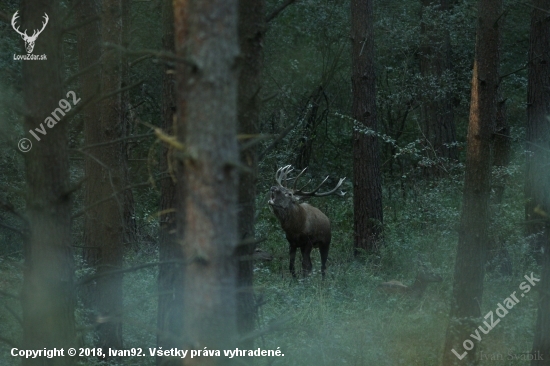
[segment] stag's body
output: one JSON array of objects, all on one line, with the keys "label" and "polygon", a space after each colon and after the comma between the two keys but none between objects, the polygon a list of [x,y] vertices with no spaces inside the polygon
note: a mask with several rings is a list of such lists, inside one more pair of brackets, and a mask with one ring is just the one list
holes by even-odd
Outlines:
[{"label": "stag's body", "polygon": [[274,205],[272,206],[276,215],[280,222],[289,243],[289,252],[290,260],[289,269],[292,275],[295,276],[295,260],[297,248],[301,248],[302,258],[302,270],[304,275],[308,274],[312,269],[312,264],[310,254],[313,248],[319,248],[321,256],[321,268],[322,274],[324,277],[331,239],[330,220],[320,210],[306,203],[298,204],[295,202],[289,210],[283,210]]},{"label": "stag's body", "polygon": [[[295,262],[296,252],[299,247],[302,254],[302,272],[304,276],[312,271],[311,255],[312,248],[319,248],[321,257],[321,272],[324,279],[326,266],[331,239],[331,230],[329,218],[318,209],[306,203],[300,203],[298,199],[308,196],[324,196],[335,193],[345,178],[341,180],[333,190],[323,193],[316,193],[326,180],[311,192],[306,192],[295,189],[296,181],[305,169],[296,177],[294,188],[290,189],[283,186],[283,181],[292,169],[289,165],[278,170],[276,177],[278,185],[271,188],[271,198],[269,202],[285,233],[289,244],[289,255],[290,259],[289,268],[291,273],[295,278]],[[342,192],[336,194],[343,196]]]}]

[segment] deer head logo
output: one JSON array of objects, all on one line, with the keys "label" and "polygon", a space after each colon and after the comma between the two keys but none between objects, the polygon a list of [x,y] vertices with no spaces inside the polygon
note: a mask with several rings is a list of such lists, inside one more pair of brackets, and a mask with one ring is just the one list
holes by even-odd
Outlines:
[{"label": "deer head logo", "polygon": [[25,43],[25,47],[28,54],[32,53],[34,48],[36,39],[41,33],[47,25],[49,19],[46,12],[44,16],[45,21],[43,23],[42,29],[38,31],[35,29],[31,37],[27,35],[27,29],[23,32],[19,31],[19,27],[15,24],[18,17],[18,10],[12,17],[11,24],[14,30],[19,34],[20,34]]}]

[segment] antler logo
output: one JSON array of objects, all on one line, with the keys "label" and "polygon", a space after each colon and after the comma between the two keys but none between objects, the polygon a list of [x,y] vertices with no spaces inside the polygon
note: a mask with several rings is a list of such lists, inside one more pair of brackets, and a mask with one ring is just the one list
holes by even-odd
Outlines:
[{"label": "antler logo", "polygon": [[28,54],[32,53],[34,48],[36,39],[41,33],[47,25],[49,19],[46,12],[44,16],[45,21],[43,23],[42,29],[38,31],[35,29],[31,37],[27,35],[27,29],[23,32],[19,31],[19,27],[16,27],[16,20],[18,17],[18,11],[16,11],[12,18],[11,24],[14,30],[19,34],[20,34],[25,43],[25,47]]}]

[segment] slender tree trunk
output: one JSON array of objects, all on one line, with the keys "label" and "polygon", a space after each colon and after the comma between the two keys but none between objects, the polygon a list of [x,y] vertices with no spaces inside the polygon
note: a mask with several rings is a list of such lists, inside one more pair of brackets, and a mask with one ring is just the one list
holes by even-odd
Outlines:
[{"label": "slender tree trunk", "polygon": [[[256,318],[256,310],[253,289],[253,263],[252,258],[255,248],[255,212],[257,165],[257,150],[255,146],[240,151],[241,164],[249,170],[241,170],[239,177],[240,181],[238,195],[239,213],[238,222],[240,243],[236,251],[238,267],[237,286],[237,318],[239,334],[243,337],[253,331]],[[262,42],[265,29],[264,0],[240,0],[239,5],[239,40],[243,62],[239,77],[238,96],[238,126],[239,134],[254,136],[258,134],[259,127],[260,102],[259,98],[260,86],[260,77],[262,65]],[[254,343],[252,338],[247,342],[243,342],[240,346],[241,348],[252,349]],[[251,140],[245,140],[246,144]]]},{"label": "slender tree trunk", "polygon": [[[500,205],[503,199],[507,176],[509,175],[505,172],[510,162],[511,147],[510,128],[508,120],[506,105],[506,100],[500,100],[501,98],[499,95],[494,141],[494,157],[493,166],[496,171],[495,178],[493,185],[494,194],[493,203]],[[497,211],[494,215],[498,215]]]},{"label": "slender tree trunk", "polygon": [[[527,223],[526,229],[539,262],[541,258],[541,250],[548,238],[545,232],[545,225],[540,222],[540,216],[534,213],[534,209],[543,202],[541,197],[546,181],[542,179],[540,174],[547,170],[546,154],[544,150],[548,145],[548,139],[550,128],[550,124],[547,119],[550,108],[550,102],[547,98],[550,93],[547,89],[549,84],[548,79],[549,75],[548,66],[544,63],[548,61],[548,19],[544,19],[545,13],[534,8],[531,21],[531,34],[529,56],[529,67],[528,115],[527,138],[527,162],[525,192],[526,201],[525,212]],[[533,5],[541,9],[548,9],[548,1],[533,1]]]},{"label": "slender tree trunk", "polygon": [[352,27],[351,31],[352,47],[352,85],[353,99],[352,114],[356,122],[353,134],[353,157],[354,221],[354,240],[355,256],[362,251],[369,253],[377,251],[381,237],[383,221],[381,180],[378,143],[377,136],[367,135],[362,131],[366,128],[377,131],[376,95],[375,84],[374,53],[373,0],[351,0],[351,9]]},{"label": "slender tree trunk", "polygon": [[[550,222],[548,218],[550,214],[550,139],[550,19],[548,12],[550,8],[550,0],[533,0],[533,8],[531,16],[531,23],[529,57],[528,98],[527,152],[527,166],[526,197],[528,201],[526,207],[526,213],[529,233],[535,235],[541,248],[541,257],[542,270],[538,306],[538,311],[533,348],[533,353],[539,352],[544,355],[543,360],[533,360],[531,365],[550,365],[550,309]],[[531,220],[537,220],[545,224],[536,224]]]},{"label": "slender tree trunk", "polygon": [[[137,226],[135,218],[135,202],[133,192],[130,187],[122,192],[123,206],[124,238],[123,242],[126,247],[131,247],[136,248],[138,239]],[[120,133],[122,138],[130,135],[132,130],[130,115],[130,91],[127,90],[121,93],[121,125],[122,129]],[[122,22],[122,46],[127,49],[130,43],[131,23],[131,0],[121,0]],[[121,170],[123,177],[123,186],[127,187],[131,185],[129,170],[130,147],[127,141],[122,142],[123,156]],[[126,54],[123,53],[121,59],[121,87],[124,88],[130,85],[130,73],[129,60]]]},{"label": "slender tree trunk", "polygon": [[[444,78],[450,69],[450,36],[448,31],[444,29],[435,29],[422,20],[421,28],[423,35],[423,42],[420,52],[420,70],[423,78],[428,86],[424,88],[424,96],[421,110],[422,118],[423,133],[428,145],[429,157],[434,165],[428,167],[425,171],[428,176],[442,176],[448,161],[454,161],[458,159],[457,147],[452,144],[456,142],[456,132],[452,102],[452,97],[450,92],[441,93],[441,89],[446,85]],[[422,0],[423,10],[423,17],[427,7],[437,6],[437,10],[442,12],[450,9],[449,0]],[[434,90],[430,85],[435,85],[438,90]]]},{"label": "slender tree trunk", "polygon": [[454,282],[449,325],[447,329],[443,359],[443,365],[473,365],[477,363],[475,356],[477,348],[477,341],[471,339],[470,334],[482,323],[480,319],[483,290],[484,267],[486,251],[489,201],[491,185],[492,141],[497,113],[497,103],[499,79],[499,19],[502,9],[502,0],[478,0],[478,17],[475,60],[473,73],[466,167],[461,219],[454,277]]},{"label": "slender tree trunk", "polygon": [[[158,323],[159,333],[157,339],[157,345],[163,349],[180,348],[182,343],[183,317],[183,264],[160,264],[158,282],[159,288]],[[160,221],[159,252],[160,262],[177,261],[183,261],[183,254],[181,245],[176,241],[176,207],[179,214],[184,214],[183,207],[176,198],[176,185],[175,176],[182,167],[174,158],[176,151],[170,146],[165,146],[162,151],[161,166],[161,171],[169,176],[160,182],[161,197],[160,206]],[[175,135],[174,120],[176,111],[175,102],[175,82],[171,68],[167,64],[163,78],[163,130],[170,135]],[[163,31],[163,47],[165,51],[174,52],[174,20],[172,4],[170,1],[163,1],[162,15]],[[157,365],[169,366],[182,364],[180,360],[169,360],[163,357],[157,357]]]},{"label": "slender tree trunk", "polygon": [[[124,182],[124,152],[122,143],[113,143],[108,145],[88,149],[86,160],[86,205],[91,207],[86,213],[85,235],[86,247],[94,247],[98,248],[95,264],[97,268],[98,279],[94,295],[97,315],[98,346],[103,348],[105,354],[108,348],[122,349],[122,311],[123,303],[122,274],[113,275],[108,273],[121,267],[122,263],[124,232],[123,212],[125,207],[122,189]],[[85,145],[92,145],[112,141],[120,138],[122,133],[121,98],[120,93],[116,93],[99,102],[97,106],[99,110],[99,120],[89,122],[85,127]],[[102,22],[100,33],[102,43],[121,44],[121,0],[102,0]],[[102,94],[108,94],[119,90],[121,86],[121,62],[120,53],[105,48],[101,54],[101,72],[100,81]],[[95,203],[113,195],[114,197],[100,204]]]},{"label": "slender tree trunk", "polygon": [[[25,155],[27,186],[27,215],[30,226],[30,235],[24,247],[25,264],[22,296],[23,318],[23,345],[19,348],[32,350],[76,347],[76,339],[74,311],[75,307],[74,264],[71,242],[71,201],[69,191],[69,171],[67,125],[64,120],[45,122],[45,118],[59,107],[59,100],[67,98],[62,88],[62,39],[56,1],[44,0],[39,3],[23,0],[21,6],[22,29],[33,29],[40,25],[45,13],[50,17],[47,30],[35,45],[34,54],[47,54],[47,60],[22,62],[23,90],[25,109],[25,129],[30,130],[48,124],[48,135],[34,143],[32,150]],[[75,365],[75,359],[70,357],[49,358],[23,358],[22,365]]]},{"label": "slender tree trunk", "polygon": [[[237,216],[238,151],[236,138],[237,126],[237,90],[238,72],[235,66],[239,52],[237,29],[238,4],[236,0],[174,0],[174,11],[177,54],[187,59],[188,63],[178,65],[177,84],[179,114],[177,127],[178,138],[185,141],[185,155],[179,154],[186,167],[178,180],[177,192],[183,196],[185,210],[177,212],[178,237],[182,238],[185,261],[184,298],[184,347],[216,350],[233,349],[236,343],[236,294],[237,268],[234,255],[238,239]],[[199,357],[188,361],[190,365],[223,363],[222,358],[212,357]]]}]

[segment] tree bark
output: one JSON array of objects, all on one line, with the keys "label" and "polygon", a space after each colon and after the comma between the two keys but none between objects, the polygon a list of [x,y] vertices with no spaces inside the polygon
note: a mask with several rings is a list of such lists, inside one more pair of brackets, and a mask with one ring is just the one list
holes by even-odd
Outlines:
[{"label": "tree bark", "polygon": [[[483,292],[484,267],[486,251],[489,201],[491,187],[492,143],[497,113],[497,103],[499,79],[499,19],[502,9],[502,0],[479,0],[475,59],[473,72],[466,167],[461,219],[454,277],[454,282],[449,325],[447,329],[442,365],[472,365],[477,363],[475,358],[477,344],[472,341],[470,335],[481,323],[481,307]],[[463,358],[461,362],[455,352]]]},{"label": "tree bark", "polygon": [[[122,274],[108,274],[109,272],[120,268],[122,264],[124,233],[123,213],[125,208],[122,190],[124,183],[124,157],[123,144],[119,142],[89,149],[85,162],[87,179],[86,184],[86,206],[92,207],[86,212],[85,235],[85,243],[88,248],[97,248],[90,264],[96,266],[98,278],[93,295],[97,315],[98,347],[102,347],[105,354],[108,348],[122,349],[122,324],[121,320],[123,308]],[[95,120],[88,120],[85,129],[85,145],[91,145],[120,139],[122,131],[121,95],[118,93],[100,101],[95,108],[99,108],[99,118]],[[121,0],[103,0],[100,34],[101,43],[121,44]],[[119,52],[106,49],[101,51],[101,73],[99,79],[102,95],[112,92],[121,88],[121,57]],[[115,197],[100,204],[90,206],[110,196],[117,192]]]},{"label": "tree bark", "polygon": [[[242,338],[253,331],[257,314],[255,305],[253,287],[253,265],[252,256],[256,247],[255,240],[255,211],[257,168],[257,150],[255,146],[240,151],[241,164],[248,170],[241,170],[239,177],[238,202],[239,206],[238,226],[240,242],[236,251],[238,269],[237,284],[237,319],[239,334]],[[238,96],[238,132],[243,135],[256,136],[259,132],[260,98],[260,77],[262,66],[262,42],[265,29],[264,12],[265,5],[263,0],[240,0],[239,5],[239,40],[243,62],[239,75]],[[252,349],[254,344],[253,339],[249,337],[249,341],[241,343],[240,347],[244,349]]]},{"label": "tree bark", "polygon": [[373,0],[351,0],[351,11],[352,27],[351,31],[352,47],[352,86],[353,98],[352,115],[356,122],[353,134],[353,174],[354,204],[354,240],[355,256],[362,251],[369,253],[376,252],[381,239],[383,220],[381,180],[378,141],[376,136],[368,135],[362,131],[366,128],[377,131],[376,95],[375,84],[374,53],[373,8]]},{"label": "tree bark", "polygon": [[[423,41],[420,51],[420,72],[427,86],[421,92],[424,96],[421,110],[423,134],[428,145],[429,159],[433,164],[425,169],[426,175],[438,177],[444,175],[445,167],[449,161],[456,161],[458,157],[457,147],[453,145],[456,141],[456,127],[455,127],[451,93],[447,91],[441,95],[441,90],[445,85],[444,76],[450,69],[450,36],[448,31],[444,29],[435,29],[422,20],[421,29],[423,36]],[[422,0],[423,10],[423,17],[426,7],[437,6],[437,10],[443,12],[449,10],[450,5],[448,0]],[[439,90],[433,90],[434,83]]]},{"label": "tree bark", "polygon": [[[496,171],[495,178],[493,184],[494,196],[493,203],[500,205],[503,199],[506,182],[508,175],[505,171],[510,162],[511,148],[510,125],[509,127],[506,104],[506,100],[500,100],[501,98],[499,95],[498,100],[499,98],[496,120],[494,142],[494,157],[493,166]],[[494,213],[498,215],[498,211]]]},{"label": "tree bark", "polygon": [[[158,282],[159,289],[158,322],[159,333],[157,339],[157,345],[163,349],[180,348],[182,343],[183,317],[183,264],[160,264]],[[160,183],[161,198],[160,209],[159,257],[161,263],[169,261],[183,261],[183,254],[181,245],[176,241],[176,210],[184,216],[183,205],[176,198],[176,182],[173,178],[182,167],[174,158],[175,150],[170,146],[163,147],[160,167],[163,174],[169,173],[170,177],[163,179]],[[163,77],[162,87],[163,91],[163,123],[162,128],[164,132],[170,135],[175,135],[174,119],[176,111],[175,100],[175,82],[172,72],[173,68],[167,65]],[[174,53],[174,19],[172,3],[168,1],[163,1],[162,15],[163,31],[163,50]],[[181,361],[157,356],[157,365],[169,366],[181,364]],[[186,122],[182,120],[181,125]]]},{"label": "tree bark", "polygon": [[[122,192],[123,206],[124,238],[123,242],[126,248],[137,248],[138,240],[137,226],[135,218],[135,202],[133,192],[130,187]],[[130,116],[130,90],[126,90],[121,93],[121,110],[122,114],[121,119],[121,137],[128,137],[131,133],[133,128]],[[122,38],[121,43],[124,48],[128,48],[130,43],[131,27],[131,0],[121,0],[121,8],[122,14],[121,18],[122,24]],[[121,170],[123,177],[123,187],[127,187],[131,185],[131,181],[129,169],[130,149],[130,145],[126,139],[122,142],[123,156]],[[129,60],[126,54],[121,54],[121,87],[124,88],[130,85],[130,71]]]},{"label": "tree bark", "polygon": [[[100,38],[100,21],[98,20],[86,24],[77,31],[77,42],[79,70],[89,70],[80,76],[81,96],[82,100],[90,100],[99,96],[100,92],[100,57],[101,53]],[[99,256],[99,243],[93,242],[94,238],[87,233],[93,233],[95,226],[90,217],[85,216],[84,223],[84,239],[85,247],[82,251],[82,258],[86,266],[95,267]],[[82,286],[80,293],[87,317],[86,321],[90,324],[94,324],[96,320],[92,314],[97,308],[96,282],[91,282]],[[96,102],[91,102],[81,112],[83,121],[85,142],[89,142],[96,129],[96,124],[100,117],[100,111]],[[81,24],[93,17],[100,17],[100,5],[98,0],[83,1],[75,10],[76,14],[76,23]],[[85,206],[90,205],[93,198],[89,193],[90,183],[85,182]],[[87,155],[85,161],[85,172],[89,172],[95,165]],[[90,179],[90,175],[86,176]]]},{"label": "tree bark", "polygon": [[[234,348],[236,343],[236,285],[237,269],[234,253],[238,241],[237,216],[238,151],[236,138],[237,126],[237,91],[238,71],[235,66],[239,52],[237,29],[238,4],[236,0],[174,0],[176,53],[189,61],[178,64],[177,77],[178,119],[177,128],[178,138],[185,143],[185,153],[178,156],[185,162],[183,172],[178,174],[177,192],[183,197],[185,209],[177,212],[178,237],[182,238],[185,262],[184,293],[184,326],[185,348],[221,350]],[[214,364],[223,363],[222,358],[212,357],[200,357],[190,360],[189,364]]]},{"label": "tree bark", "polygon": [[[538,311],[533,348],[533,353],[538,351],[546,356],[550,354],[550,280],[550,222],[548,218],[550,211],[550,171],[548,167],[550,163],[550,27],[550,19],[548,13],[550,9],[550,0],[533,0],[532,4],[529,57],[527,124],[527,168],[526,193],[527,202],[526,207],[526,218],[528,222],[528,233],[535,236],[537,244],[541,250],[541,257],[542,270],[538,306]],[[543,357],[543,360],[533,360],[531,365],[550,365],[550,357]]]},{"label": "tree bark", "polygon": [[[22,294],[23,322],[23,348],[32,350],[76,347],[76,337],[74,311],[75,307],[74,262],[71,244],[71,202],[70,193],[67,126],[66,121],[62,119],[48,127],[48,134],[35,143],[32,149],[25,156],[27,186],[26,209],[31,232],[24,245],[24,280]],[[45,12],[50,18],[47,31],[42,33],[34,49],[34,54],[46,54],[48,60],[23,62],[22,69],[25,110],[25,130],[46,127],[45,119],[59,106],[59,101],[67,98],[63,89],[61,25],[56,1],[45,0],[38,3],[24,0],[21,4],[22,29],[32,29],[41,24]],[[22,359],[22,365],[75,365],[75,359],[70,357],[56,357],[51,359],[40,357]]]},{"label": "tree bark", "polygon": [[[550,110],[550,101],[547,99],[550,93],[547,89],[549,84],[548,80],[549,76],[548,65],[544,64],[548,61],[548,29],[543,28],[548,25],[548,20],[544,19],[545,13],[535,8],[532,14],[529,59],[528,114],[527,137],[527,162],[525,192],[526,201],[525,212],[527,224],[527,234],[532,243],[533,249],[539,262],[541,258],[541,250],[548,239],[544,224],[540,222],[540,216],[534,213],[534,209],[543,202],[544,186],[548,183],[541,175],[547,168],[547,154],[544,150],[548,145],[548,139],[550,128],[550,124],[546,118]],[[548,6],[548,1],[533,1],[534,6],[545,10]]]}]

